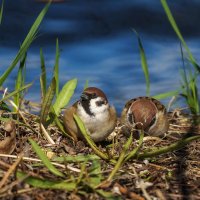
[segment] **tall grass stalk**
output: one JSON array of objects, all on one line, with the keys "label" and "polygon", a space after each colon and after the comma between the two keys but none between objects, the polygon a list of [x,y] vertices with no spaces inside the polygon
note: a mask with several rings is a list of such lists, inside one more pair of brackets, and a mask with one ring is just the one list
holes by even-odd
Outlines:
[{"label": "tall grass stalk", "polygon": [[[24,86],[25,81],[26,65],[26,61],[27,55],[25,52],[25,54],[20,62],[20,63],[19,67],[16,81],[15,86],[15,90],[19,90],[20,88]],[[19,108],[20,106],[20,101],[22,100],[23,96],[23,91],[18,93],[17,93],[14,98],[14,102],[17,107]],[[16,111],[17,111],[15,107],[14,109]]]},{"label": "tall grass stalk", "polygon": [[3,15],[4,5],[4,0],[2,0],[2,2],[0,10],[0,25],[2,22]]},{"label": "tall grass stalk", "polygon": [[141,65],[145,76],[146,84],[146,95],[149,96],[150,94],[150,80],[148,66],[146,57],[145,50],[144,50],[142,42],[138,33],[133,29],[133,30],[135,33],[137,37],[138,41],[140,55],[141,61]]},{"label": "tall grass stalk", "polygon": [[47,89],[47,83],[46,72],[45,61],[42,49],[40,49],[40,54],[41,70],[40,82],[41,92],[41,99],[43,99],[45,97]]},{"label": "tall grass stalk", "polygon": [[54,71],[54,75],[56,82],[56,98],[58,96],[59,92],[59,60],[60,56],[59,43],[57,38],[56,41],[56,51],[55,62]]},{"label": "tall grass stalk", "polygon": [[197,63],[194,57],[186,43],[179,29],[171,12],[168,5],[166,0],[161,0],[161,3],[167,16],[169,21],[171,25],[178,37],[186,51],[187,51],[189,58],[190,61],[198,72],[200,72],[200,67]]},{"label": "tall grass stalk", "polygon": [[39,26],[41,23],[44,17],[47,12],[50,5],[50,1],[43,9],[38,16],[32,26],[29,32],[23,42],[16,56],[9,67],[6,70],[0,78],[0,86],[2,86],[2,85],[7,78],[11,72],[15,67],[19,61],[24,55],[27,51],[33,41],[36,37]]}]

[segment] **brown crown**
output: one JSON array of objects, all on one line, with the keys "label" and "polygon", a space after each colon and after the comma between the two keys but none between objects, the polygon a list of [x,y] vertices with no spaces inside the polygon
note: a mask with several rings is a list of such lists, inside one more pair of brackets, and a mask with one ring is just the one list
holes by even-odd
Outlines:
[{"label": "brown crown", "polygon": [[130,108],[131,113],[133,117],[134,123],[136,123],[140,122],[143,124],[143,128],[144,130],[149,128],[149,127],[153,121],[151,120],[155,119],[156,114],[158,111],[162,111],[165,112],[165,108],[158,100],[148,97],[139,97],[137,98],[129,100],[125,106],[128,110]]},{"label": "brown crown", "polygon": [[104,92],[98,88],[94,87],[89,87],[85,89],[83,93],[88,94],[96,94],[98,96],[103,98],[107,101],[108,101],[106,96]]}]

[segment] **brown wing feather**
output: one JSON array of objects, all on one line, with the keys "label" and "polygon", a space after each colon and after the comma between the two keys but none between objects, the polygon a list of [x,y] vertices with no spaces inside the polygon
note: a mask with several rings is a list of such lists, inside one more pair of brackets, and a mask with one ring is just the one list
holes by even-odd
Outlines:
[{"label": "brown wing feather", "polygon": [[74,113],[75,115],[76,113],[77,108],[76,110],[77,101],[74,105],[68,108],[66,108],[66,110],[64,112],[63,120],[65,128],[66,128],[67,133],[68,133],[73,137],[76,142],[77,140],[78,129],[73,117]]}]

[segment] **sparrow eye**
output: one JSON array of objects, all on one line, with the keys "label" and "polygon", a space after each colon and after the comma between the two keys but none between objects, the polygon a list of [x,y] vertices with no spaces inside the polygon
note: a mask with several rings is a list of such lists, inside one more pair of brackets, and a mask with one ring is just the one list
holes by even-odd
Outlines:
[{"label": "sparrow eye", "polygon": [[92,98],[96,98],[97,96],[96,92],[95,94],[94,92],[92,95]]},{"label": "sparrow eye", "polygon": [[103,101],[97,101],[96,104],[97,106],[101,106],[102,105],[106,103]]}]

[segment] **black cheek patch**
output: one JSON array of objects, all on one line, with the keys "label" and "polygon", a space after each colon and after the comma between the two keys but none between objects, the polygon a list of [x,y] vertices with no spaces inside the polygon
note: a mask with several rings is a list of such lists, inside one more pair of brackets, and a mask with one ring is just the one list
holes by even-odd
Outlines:
[{"label": "black cheek patch", "polygon": [[89,101],[81,101],[81,104],[87,114],[91,116],[94,116],[94,113],[92,113],[89,107],[91,107],[89,105]]},{"label": "black cheek patch", "polygon": [[134,118],[133,114],[129,113],[131,114],[128,114],[128,120],[132,125],[134,122]]},{"label": "black cheek patch", "polygon": [[156,116],[155,118],[154,116],[149,125],[150,127],[155,124],[156,120]]},{"label": "black cheek patch", "polygon": [[105,104],[105,101],[97,101],[96,104],[97,106],[101,106],[101,105]]}]

